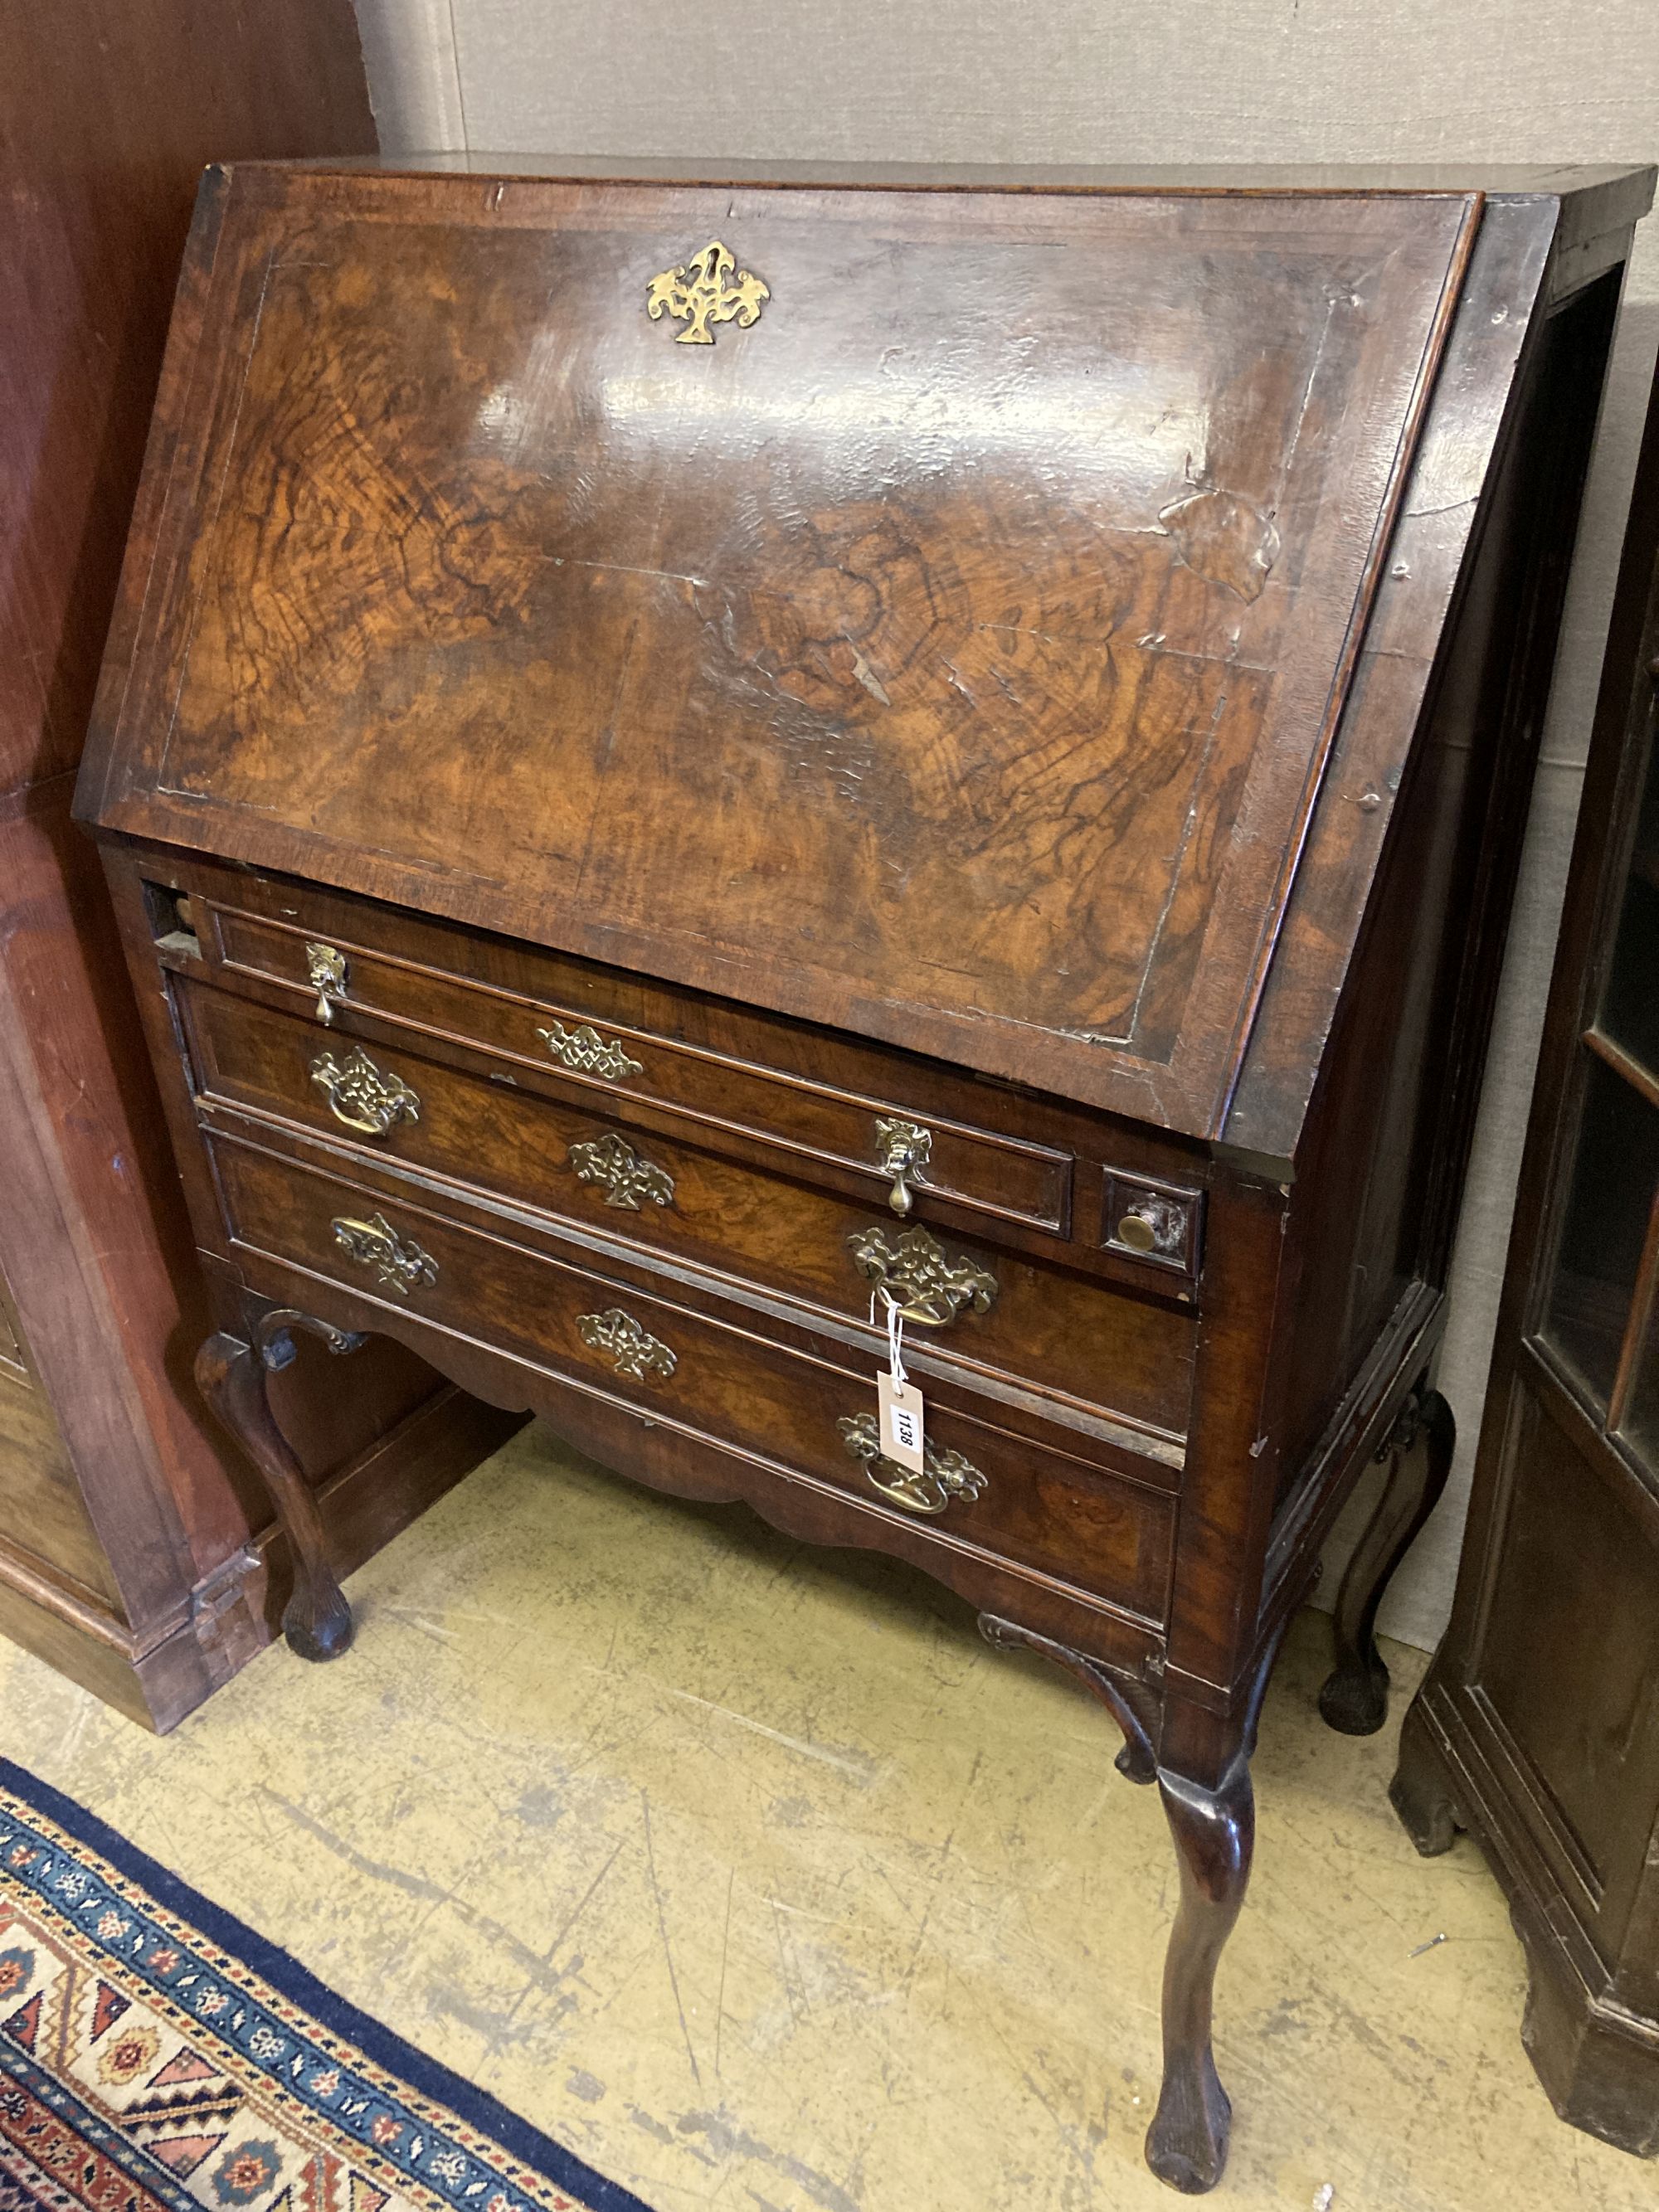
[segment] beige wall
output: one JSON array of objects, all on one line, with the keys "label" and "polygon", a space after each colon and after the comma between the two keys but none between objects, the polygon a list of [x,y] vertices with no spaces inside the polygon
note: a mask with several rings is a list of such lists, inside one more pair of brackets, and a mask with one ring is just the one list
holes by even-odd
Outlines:
[{"label": "beige wall", "polygon": [[[377,112],[386,147],[723,155],[775,158],[1286,161],[1398,159],[1516,161],[1653,157],[1659,153],[1659,3],[1645,0],[1186,0],[1176,6],[1093,0],[357,0]],[[1462,1435],[1452,1492],[1390,1592],[1383,1626],[1431,1647],[1449,1604],[1527,1103],[1629,477],[1659,332],[1659,222],[1639,234],[1581,543],[1455,1276],[1443,1377]]]}]

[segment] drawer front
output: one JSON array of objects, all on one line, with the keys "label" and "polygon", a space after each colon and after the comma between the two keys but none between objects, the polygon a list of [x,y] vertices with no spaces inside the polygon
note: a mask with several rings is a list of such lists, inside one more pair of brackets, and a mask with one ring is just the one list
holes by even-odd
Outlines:
[{"label": "drawer front", "polygon": [[1182,1434],[1187,1419],[1195,1325],[1189,1313],[1126,1294],[1095,1279],[849,1205],[806,1183],[750,1167],[708,1148],[632,1128],[615,1116],[621,1102],[595,1098],[592,1109],[468,1074],[408,1051],[369,1046],[219,989],[192,985],[179,993],[204,1096],[284,1118],[465,1188],[585,1224],[865,1323],[878,1277],[915,1312],[945,1317],[939,1327],[916,1318],[913,1334],[931,1352],[1059,1394],[1167,1437]]},{"label": "drawer front", "polygon": [[[709,1052],[664,1034],[708,1016],[704,1005],[631,980],[606,994],[595,983],[592,996],[624,1000],[632,1022],[611,1018],[573,989],[567,998],[540,1000],[461,980],[432,967],[210,904],[216,952],[224,965],[287,987],[314,1008],[321,1000],[408,1026],[413,1035],[486,1050],[508,1062],[551,1071],[612,1101],[640,1100],[698,1121],[708,1135],[722,1130],[789,1149],[806,1174],[817,1161],[869,1177],[872,1203],[880,1204],[895,1186],[927,1188],[992,1216],[1065,1235],[1069,1225],[1073,1159],[1069,1152],[1020,1140],[882,1096],[858,1096],[757,1056],[787,1050],[791,1031],[734,1011],[720,1018],[729,1048]],[[878,1083],[891,1066],[856,1046],[838,1055]],[[583,980],[574,970],[562,979],[574,987]],[[641,1017],[654,1017],[655,1029],[637,1026]]]},{"label": "drawer front", "polygon": [[686,1310],[603,1276],[447,1219],[432,1210],[392,1203],[344,1178],[222,1133],[209,1137],[233,1237],[246,1251],[298,1267],[390,1309],[525,1359],[557,1376],[758,1459],[799,1473],[963,1545],[1038,1569],[1154,1624],[1164,1614],[1176,1507],[1172,1497],[1121,1480],[952,1410],[929,1408],[927,1475],[912,1478],[870,1450],[876,1395],[872,1374],[854,1371],[835,1346],[813,1358],[768,1341],[743,1316],[729,1322]]}]

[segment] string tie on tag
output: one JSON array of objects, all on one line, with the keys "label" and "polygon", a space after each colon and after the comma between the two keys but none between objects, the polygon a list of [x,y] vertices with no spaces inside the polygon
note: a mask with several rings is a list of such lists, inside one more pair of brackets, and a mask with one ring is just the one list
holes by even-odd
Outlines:
[{"label": "string tie on tag", "polygon": [[895,1386],[902,1391],[905,1386],[907,1378],[902,1355],[902,1344],[904,1318],[902,1308],[884,1288],[879,1291],[885,1306],[890,1374]]}]

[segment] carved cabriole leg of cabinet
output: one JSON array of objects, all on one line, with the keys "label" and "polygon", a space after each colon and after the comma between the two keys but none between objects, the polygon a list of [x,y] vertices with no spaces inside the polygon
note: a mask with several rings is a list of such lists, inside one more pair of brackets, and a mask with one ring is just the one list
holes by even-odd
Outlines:
[{"label": "carved cabriole leg of cabinet", "polygon": [[1110,1711],[1126,1735],[1116,1765],[1133,1781],[1158,1783],[1177,1855],[1182,1894],[1166,1955],[1163,1996],[1164,2075],[1158,2106],[1146,2139],[1146,2160],[1157,2177],[1184,2194],[1212,2189],[1225,2167],[1231,2109],[1215,2069],[1212,2042],[1212,1984],[1220,1955],[1245,1899],[1254,1844],[1254,1800],[1249,1770],[1261,1705],[1288,1616],[1287,1612],[1263,1649],[1244,1696],[1226,1718],[1102,1664],[1036,1632],[995,1616],[981,1615],[981,1631],[995,1647],[1030,1649],[1072,1671]]},{"label": "carved cabriole leg of cabinet", "polygon": [[978,1625],[987,1641],[998,1649],[1026,1648],[1068,1669],[1109,1709],[1126,1738],[1115,1761],[1118,1771],[1136,1784],[1148,1785],[1156,1778],[1157,1770],[1153,1742],[1157,1729],[1158,1700],[1156,1693],[1133,1678],[1109,1668],[1072,1649],[998,1616],[981,1614]]},{"label": "carved cabriole leg of cabinet", "polygon": [[265,1480],[276,1515],[289,1541],[293,1564],[293,1591],[283,1615],[283,1633],[289,1648],[301,1658],[320,1662],[338,1656],[349,1648],[353,1632],[351,1613],[330,1564],[326,1535],[314,1495],[270,1408],[267,1377],[291,1364],[296,1355],[291,1331],[301,1328],[318,1336],[336,1355],[355,1352],[363,1340],[293,1309],[274,1309],[264,1311],[251,1326],[249,1341],[222,1332],[207,1338],[197,1357],[194,1376],[202,1396],[227,1430],[246,1449]]},{"label": "carved cabriole leg of cabinet", "polygon": [[1245,1899],[1254,1850],[1255,1805],[1249,1767],[1267,1688],[1291,1614],[1286,1607],[1261,1649],[1241,1703],[1224,1718],[1174,1694],[1165,1696],[1157,1778],[1179,1866],[1180,1899],[1166,1954],[1162,1999],[1164,2074],[1159,2102],[1146,2142],[1146,2162],[1158,2178],[1182,2193],[1200,2194],[1214,2187],[1225,2167],[1231,2106],[1214,2066],[1212,2029],[1214,1978],[1220,1956]]},{"label": "carved cabriole leg of cabinet", "polygon": [[1456,1426],[1444,1397],[1419,1385],[1408,1397],[1378,1456],[1389,1456],[1391,1469],[1381,1498],[1351,1560],[1340,1592],[1334,1619],[1337,1665],[1322,1688],[1319,1703],[1322,1716],[1332,1728],[1351,1735],[1376,1734],[1386,1721],[1389,1674],[1375,1642],[1375,1621],[1389,1582],[1434,1509],[1446,1485],[1455,1447]]},{"label": "carved cabriole leg of cabinet", "polygon": [[1201,2193],[1216,2185],[1226,2163],[1231,2108],[1215,2068],[1212,2035],[1213,1984],[1218,1960],[1243,1903],[1251,1867],[1255,1828],[1254,1797],[1248,1759],[1242,1746],[1211,1788],[1161,1765],[1158,1783],[1179,1862],[1180,1900],[1166,1954],[1162,2005],[1164,2069],[1159,2101],[1146,2143],[1146,2162],[1158,2178],[1182,2193]]}]

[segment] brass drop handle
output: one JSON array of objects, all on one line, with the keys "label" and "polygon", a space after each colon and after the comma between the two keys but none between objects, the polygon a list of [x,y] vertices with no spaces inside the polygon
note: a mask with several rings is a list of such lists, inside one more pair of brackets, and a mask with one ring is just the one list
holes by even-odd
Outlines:
[{"label": "brass drop handle", "polygon": [[867,1412],[840,1419],[837,1423],[848,1454],[862,1463],[871,1482],[883,1495],[910,1512],[930,1517],[942,1514],[953,1498],[977,1499],[988,1488],[988,1478],[962,1454],[951,1449],[940,1449],[924,1437],[925,1473],[915,1473],[882,1454],[876,1416]]},{"label": "brass drop handle", "polygon": [[901,1118],[878,1118],[875,1124],[877,1139],[876,1158],[883,1172],[893,1178],[887,1201],[894,1213],[902,1218],[909,1214],[913,1202],[911,1184],[926,1180],[922,1173],[931,1157],[933,1137],[927,1127]]},{"label": "brass drop handle", "polygon": [[356,1048],[341,1062],[326,1050],[310,1062],[311,1079],[325,1093],[331,1115],[346,1127],[374,1137],[385,1136],[400,1120],[418,1121],[421,1103],[416,1092],[397,1075],[380,1069],[361,1046]]},{"label": "brass drop handle", "polygon": [[952,1261],[943,1245],[926,1229],[916,1225],[890,1242],[884,1230],[877,1226],[853,1234],[847,1242],[857,1271],[884,1292],[906,1322],[932,1328],[945,1328],[966,1308],[987,1312],[999,1291],[995,1277],[969,1259]]},{"label": "brass drop handle", "polygon": [[305,951],[307,977],[311,987],[319,993],[315,1017],[325,1025],[331,1024],[333,1004],[345,1000],[349,972],[346,957],[333,946],[319,942],[307,942]]},{"label": "brass drop handle", "polygon": [[337,1216],[331,1223],[334,1238],[356,1262],[370,1269],[379,1282],[405,1297],[414,1287],[434,1285],[438,1273],[437,1261],[413,1239],[400,1237],[378,1211],[367,1219]]}]

